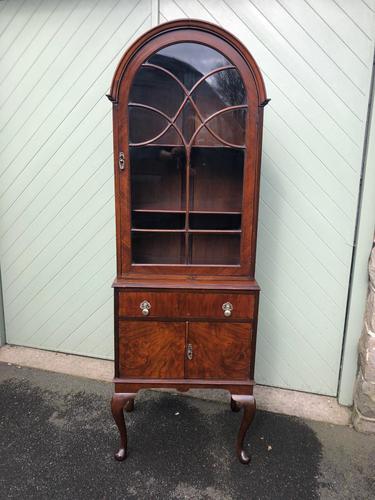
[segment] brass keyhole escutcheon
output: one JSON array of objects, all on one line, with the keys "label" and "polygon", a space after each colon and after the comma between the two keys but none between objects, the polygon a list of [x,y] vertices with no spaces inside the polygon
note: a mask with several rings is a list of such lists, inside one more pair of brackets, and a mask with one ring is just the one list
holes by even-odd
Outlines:
[{"label": "brass keyhole escutcheon", "polygon": [[125,156],[123,152],[120,152],[119,155],[119,161],[118,159],[119,168],[120,170],[124,170],[125,168]]},{"label": "brass keyhole escutcheon", "polygon": [[189,343],[187,346],[187,358],[190,360],[192,360],[193,356],[193,348],[192,344]]}]

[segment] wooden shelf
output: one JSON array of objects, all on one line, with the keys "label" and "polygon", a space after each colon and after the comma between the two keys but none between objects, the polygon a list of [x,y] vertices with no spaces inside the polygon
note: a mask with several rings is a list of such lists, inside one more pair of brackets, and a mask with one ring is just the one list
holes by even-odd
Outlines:
[{"label": "wooden shelf", "polygon": [[186,210],[163,209],[134,209],[131,211],[139,213],[163,213],[180,214],[185,214],[186,212]]},{"label": "wooden shelf", "polygon": [[[246,147],[242,145],[236,145],[235,147],[223,145],[208,145],[210,144],[202,145],[198,145],[194,144],[190,147],[196,149],[196,148],[209,149],[246,149]],[[151,144],[147,144],[142,146],[140,146],[136,144],[129,144],[129,147],[145,147],[149,148],[152,147],[156,148],[157,147],[162,148],[160,147],[169,148],[184,148],[186,147],[182,144],[162,144],[155,143]]]},{"label": "wooden shelf", "polygon": [[[136,208],[131,210],[134,212],[141,213],[169,213],[173,214],[175,213],[180,214],[178,213],[184,214],[188,212],[186,210],[174,209],[156,209],[150,208],[144,209],[140,208]],[[225,211],[203,210],[193,210],[189,210],[190,214],[224,215],[240,215],[243,213],[240,211]]]},{"label": "wooden shelf", "polygon": [[188,232],[190,234],[241,234],[241,230],[215,230],[197,229],[189,229]]},{"label": "wooden shelf", "polygon": [[222,211],[202,210],[189,210],[189,213],[192,214],[197,214],[220,215],[240,215],[243,213],[240,211]]},{"label": "wooden shelf", "polygon": [[[190,234],[241,234],[241,230],[211,230],[201,229],[197,230],[193,229],[188,229],[187,232]],[[152,233],[150,232],[159,233],[185,233],[186,231],[185,229],[166,229],[144,228],[140,229],[136,228],[132,228],[131,231],[136,232],[142,233],[140,232]]]},{"label": "wooden shelf", "polygon": [[132,228],[131,231],[135,233],[185,233],[185,229],[140,229]]}]

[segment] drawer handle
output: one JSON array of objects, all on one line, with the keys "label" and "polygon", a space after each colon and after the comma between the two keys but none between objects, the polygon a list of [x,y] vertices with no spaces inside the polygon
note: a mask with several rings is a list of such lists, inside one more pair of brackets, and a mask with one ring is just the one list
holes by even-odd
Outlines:
[{"label": "drawer handle", "polygon": [[229,302],[227,302],[222,305],[222,308],[224,312],[224,316],[226,317],[230,317],[232,313],[233,307],[233,305]]},{"label": "drawer handle", "polygon": [[150,315],[149,314],[150,308],[151,310],[151,304],[147,301],[145,300],[141,302],[140,307],[141,310],[143,315],[146,316]]}]

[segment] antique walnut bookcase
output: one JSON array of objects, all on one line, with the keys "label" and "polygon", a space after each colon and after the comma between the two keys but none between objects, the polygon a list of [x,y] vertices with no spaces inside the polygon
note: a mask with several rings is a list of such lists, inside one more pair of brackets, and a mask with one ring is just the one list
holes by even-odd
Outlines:
[{"label": "antique walnut bookcase", "polygon": [[114,283],[115,308],[115,392],[112,401],[112,412],[120,432],[121,444],[115,458],[122,461],[126,456],[127,438],[123,410],[132,411],[136,392],[145,388],[175,388],[183,392],[193,388],[221,388],[231,392],[231,409],[236,412],[243,406],[244,412],[237,440],[237,453],[241,462],[248,463],[249,459],[243,448],[244,437],[255,413],[253,384],[259,288],[254,278],[262,131],[263,106],[268,102],[260,70],[247,49],[233,36],[219,27],[201,21],[183,20],[166,23],[150,30],[135,42],[122,58],[115,73],[109,97],[113,104],[117,246],[117,277]]}]

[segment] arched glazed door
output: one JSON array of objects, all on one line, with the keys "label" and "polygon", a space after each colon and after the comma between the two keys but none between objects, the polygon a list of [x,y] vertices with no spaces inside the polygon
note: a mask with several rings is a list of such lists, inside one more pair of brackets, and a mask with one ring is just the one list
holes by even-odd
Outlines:
[{"label": "arched glazed door", "polygon": [[119,273],[152,272],[203,274],[253,275],[255,259],[255,236],[258,199],[259,163],[261,107],[264,91],[258,68],[248,53],[241,51],[220,33],[213,33],[211,29],[191,28],[183,27],[164,31],[146,40],[119,66],[112,89],[117,103],[114,114],[119,162],[117,182],[119,192],[118,229],[121,235]]}]

